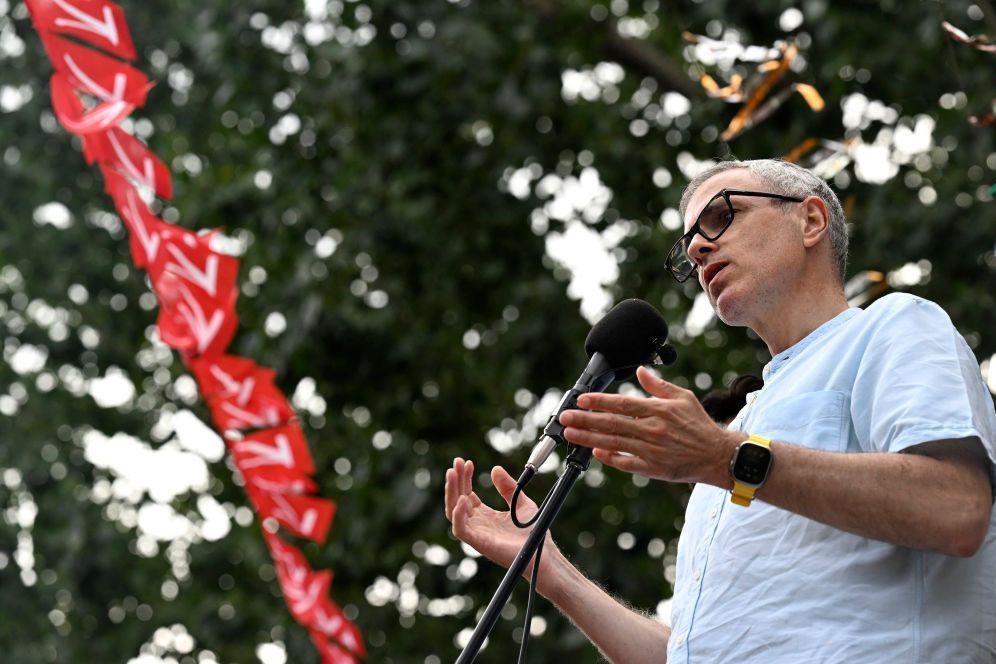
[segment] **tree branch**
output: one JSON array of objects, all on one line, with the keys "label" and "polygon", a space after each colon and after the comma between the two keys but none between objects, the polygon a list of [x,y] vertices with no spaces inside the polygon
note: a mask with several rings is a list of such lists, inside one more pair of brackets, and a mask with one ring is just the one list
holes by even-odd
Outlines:
[{"label": "tree branch", "polygon": [[687,97],[694,98],[699,94],[700,90],[683,70],[681,67],[644,41],[624,38],[619,34],[615,21],[610,19],[607,23],[606,51],[608,55],[625,67],[656,80],[661,89],[677,91]]},{"label": "tree branch", "polygon": [[[619,33],[616,20],[611,18],[605,21],[604,45],[606,58],[616,61],[625,68],[656,81],[660,90],[669,90],[676,91],[690,98],[700,95],[700,89],[688,76],[680,66],[643,40],[623,38]],[[559,18],[556,0],[530,0],[532,4],[543,18],[553,23],[559,23]]]}]

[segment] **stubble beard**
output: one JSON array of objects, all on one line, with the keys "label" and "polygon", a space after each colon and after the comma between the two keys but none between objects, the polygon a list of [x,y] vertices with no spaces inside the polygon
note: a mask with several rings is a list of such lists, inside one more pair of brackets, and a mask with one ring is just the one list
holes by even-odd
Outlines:
[{"label": "stubble beard", "polygon": [[725,324],[732,327],[753,327],[756,319],[763,316],[773,302],[777,299],[776,286],[770,283],[765,288],[742,278],[726,283],[715,300],[709,295],[713,309],[719,319]]}]

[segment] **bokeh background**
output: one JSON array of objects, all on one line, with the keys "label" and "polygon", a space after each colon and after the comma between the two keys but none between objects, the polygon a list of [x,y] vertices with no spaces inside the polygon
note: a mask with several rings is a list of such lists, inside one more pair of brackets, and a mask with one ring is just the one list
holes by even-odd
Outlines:
[{"label": "bokeh background", "polygon": [[[221,227],[241,255],[240,331],[230,350],[274,367],[306,426],[322,494],[339,502],[328,544],[302,546],[313,566],[334,569],[332,596],[363,629],[372,662],[452,662],[503,573],[452,538],[442,511],[443,473],[457,454],[477,461],[481,496],[499,505],[486,473],[496,463],[518,471],[553,405],[584,364],[582,341],[591,323],[615,301],[638,296],[658,306],[669,322],[680,359],[664,375],[703,394],[744,373],[759,373],[769,354],[754,334],[718,324],[694,282],[679,287],[666,276],[662,261],[682,224],[675,209],[685,182],[714,159],[783,156],[811,137],[819,146],[798,159],[831,180],[846,206],[852,240],[847,295],[860,306],[893,289],[938,301],[975,352],[984,381],[996,392],[996,235],[993,109],[995,55],[946,37],[944,19],[970,34],[996,34],[996,13],[990,0],[771,1],[569,0],[130,2],[122,1],[139,53],[138,67],[159,82],[129,127],[172,167],[176,196],[161,215],[190,229]],[[0,654],[4,662],[314,662],[308,635],[288,615],[253,513],[182,363],[154,334],[156,300],[129,257],[125,232],[98,177],[51,114],[47,82],[52,68],[20,2],[0,0]],[[666,485],[600,468],[596,461],[565,506],[553,533],[577,566],[634,606],[666,619],[687,485]],[[738,74],[748,78],[788,40],[800,50],[769,99],[795,82],[813,85],[827,104],[819,113],[793,92],[767,118],[727,141],[720,136],[741,105],[708,95],[698,76],[707,72],[722,87]],[[545,601],[539,601],[530,650],[532,661],[598,661],[596,650]],[[527,586],[521,584],[480,661],[511,661],[517,651]],[[550,486],[555,475],[550,467],[530,488],[534,495]]]}]

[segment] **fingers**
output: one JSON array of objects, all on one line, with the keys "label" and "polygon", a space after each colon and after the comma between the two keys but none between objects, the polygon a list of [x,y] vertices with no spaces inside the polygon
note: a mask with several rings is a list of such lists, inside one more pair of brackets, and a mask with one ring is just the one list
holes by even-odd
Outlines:
[{"label": "fingers", "polygon": [[458,499],[454,507],[453,512],[452,528],[453,532],[461,541],[468,542],[468,537],[472,534],[468,522],[478,507],[482,504],[480,500],[474,493],[467,495],[461,495]]},{"label": "fingers", "polygon": [[660,404],[651,399],[645,397],[598,393],[587,393],[578,397],[577,402],[580,407],[590,411],[599,411],[613,413],[635,417],[650,417],[658,414]]},{"label": "fingers", "polygon": [[463,469],[465,463],[463,459],[458,457],[454,459],[452,470],[454,474],[454,501],[458,500],[463,493],[462,489],[463,481]]},{"label": "fingers", "polygon": [[656,418],[637,419],[609,413],[591,412],[573,410],[562,413],[560,417],[560,423],[567,427],[581,428],[605,433],[622,435],[651,442],[655,442],[660,437],[650,424],[659,422]]},{"label": "fingers", "polygon": [[446,470],[445,478],[444,493],[444,508],[446,519],[452,522],[453,516],[453,511],[457,500],[456,491],[456,474],[454,469],[452,468]]},{"label": "fingers", "polygon": [[470,509],[469,499],[465,496],[460,496],[455,504],[452,515],[453,531],[457,538],[463,541],[467,534],[467,521]]},{"label": "fingers", "polygon": [[639,473],[648,475],[651,468],[649,464],[644,460],[638,457],[632,456],[627,456],[614,452],[601,449],[596,449],[593,454],[602,464],[630,473]]},{"label": "fingers", "polygon": [[583,446],[615,452],[621,451],[638,456],[645,456],[653,445],[644,441],[620,435],[603,433],[587,430],[568,427],[563,434],[569,441]]},{"label": "fingers", "polygon": [[657,397],[668,398],[674,398],[680,395],[683,389],[669,382],[664,380],[654,371],[646,367],[642,366],[637,369],[637,378],[642,387],[650,394]]},{"label": "fingers", "polygon": [[471,475],[467,474],[469,469],[472,473],[473,466],[472,462],[459,458],[454,459],[454,464],[453,468],[456,474],[456,481],[457,497],[470,493],[472,489],[472,480]]},{"label": "fingers", "polygon": [[465,497],[469,498],[469,507],[475,507],[481,503],[480,499],[472,490],[472,477],[474,466],[472,461],[466,461],[461,458],[455,458],[453,467],[447,470],[444,494],[445,513],[448,520],[453,521],[454,510],[460,498]]}]

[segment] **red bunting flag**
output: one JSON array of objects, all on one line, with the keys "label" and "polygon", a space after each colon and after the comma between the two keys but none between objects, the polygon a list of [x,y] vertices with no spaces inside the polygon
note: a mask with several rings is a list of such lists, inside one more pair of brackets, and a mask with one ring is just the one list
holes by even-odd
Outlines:
[{"label": "red bunting flag", "polygon": [[[321,635],[335,639],[355,653],[365,657],[366,651],[359,631],[352,622],[348,620],[337,605],[324,592],[321,597],[308,607],[308,621],[298,621],[311,627],[313,636]],[[277,574],[286,597],[288,586],[297,598],[307,595],[300,592],[306,585],[300,580],[307,579],[312,572],[306,560],[299,550],[284,541],[276,535],[264,530],[264,537],[276,566]],[[285,587],[284,579],[289,582]]]},{"label": "red bunting flag", "polygon": [[274,561],[278,580],[288,607],[297,621],[304,625],[311,625],[312,615],[321,598],[327,595],[332,579],[332,571],[314,572],[300,551],[264,529],[264,535]]},{"label": "red bunting flag", "polygon": [[251,487],[261,492],[288,494],[315,494],[318,490],[318,486],[308,475],[299,471],[270,466],[265,466],[241,470],[246,483]]},{"label": "red bunting flag", "polygon": [[238,268],[237,258],[219,252],[211,248],[211,239],[215,233],[197,234],[171,224],[163,234],[163,242],[162,251],[148,269],[154,283],[161,272],[169,272],[177,277],[201,297],[223,303],[233,300],[237,296],[236,287]]},{"label": "red bunting flag", "polygon": [[102,167],[109,167],[123,174],[133,182],[162,198],[167,200],[172,198],[172,186],[170,174],[166,166],[146,145],[130,134],[116,127],[103,132],[96,132],[85,137],[83,148],[84,157],[89,164],[98,163]]},{"label": "red bunting flag", "polygon": [[117,125],[134,110],[135,105],[122,101],[107,101],[87,109],[77,95],[75,89],[67,76],[57,73],[50,78],[50,88],[53,110],[60,124],[69,132],[81,136],[104,131]]},{"label": "red bunting flag", "polygon": [[121,9],[117,4],[104,0],[26,0],[35,28],[39,33],[56,32],[75,36],[121,58],[133,61],[137,55]]},{"label": "red bunting flag", "polygon": [[293,617],[300,623],[304,625],[310,624],[313,612],[321,598],[327,595],[332,579],[332,573],[329,569],[316,572],[302,568],[291,568],[282,575],[278,574],[278,578],[287,605]]},{"label": "red bunting flag", "polygon": [[336,508],[335,502],[327,499],[298,495],[260,491],[252,485],[247,484],[246,489],[261,518],[273,518],[295,535],[321,543],[325,542]]},{"label": "red bunting flag", "polygon": [[146,75],[139,70],[116,59],[89,48],[51,34],[43,34],[43,43],[58,73],[62,74],[77,91],[94,98],[99,102],[122,102],[131,104],[135,107],[144,105],[147,94],[152,85]]},{"label": "red bunting flag", "polygon": [[338,605],[325,595],[319,602],[313,611],[311,626],[313,631],[336,640],[351,651],[361,656],[366,656],[367,652],[364,646],[361,635],[356,625],[347,619]]},{"label": "red bunting flag", "polygon": [[278,574],[281,573],[281,569],[286,566],[310,568],[305,557],[297,548],[281,539],[280,537],[264,528],[263,531],[264,540],[275,563]]},{"label": "red bunting flag", "polygon": [[260,366],[251,359],[233,355],[217,355],[192,359],[188,364],[198,383],[202,395],[207,399],[213,398],[238,396],[240,400],[249,397],[254,387]]},{"label": "red bunting flag", "polygon": [[237,467],[244,473],[249,470],[265,467],[274,467],[299,471],[310,475],[314,473],[314,464],[302,431],[295,422],[287,425],[253,432],[240,439],[228,439],[228,443],[236,462]]},{"label": "red bunting flag", "polygon": [[[50,83],[53,109],[63,128],[82,139],[86,162],[98,165],[105,179],[105,187],[128,231],[134,264],[146,268],[161,306],[157,322],[160,339],[180,352],[193,371],[219,430],[259,429],[246,437],[225,437],[238,469],[246,481],[246,491],[263,520],[271,517],[294,535],[324,542],[336,510],[336,502],[311,495],[319,488],[313,478],[314,464],[306,441],[285,395],[274,385],[274,373],[245,358],[223,355],[237,328],[236,303],[238,260],[210,248],[213,233],[199,235],[161,220],[148,207],[152,195],[171,199],[173,186],[168,168],[145,144],[118,126],[135,108],[144,104],[151,84],[142,72],[110,55],[132,60],[136,54],[120,7],[109,0],[26,0],[31,18],[56,69]],[[354,653],[366,654],[359,631],[328,596],[332,571],[313,571],[300,551],[268,531],[268,523],[263,530],[289,610],[297,621],[307,628],[325,663],[355,664]],[[101,49],[103,53],[57,35],[65,35]]]},{"label": "red bunting flag", "polygon": [[220,253],[210,248],[211,234],[199,235],[172,225],[163,230],[161,246],[156,258],[149,266],[150,277],[161,306],[157,323],[160,335],[165,343],[190,355],[218,354],[226,349],[237,327],[237,319],[234,308],[237,292],[235,285],[238,267],[238,259]]},{"label": "red bunting flag", "polygon": [[[250,362],[251,367],[232,362],[241,359],[228,356],[220,358],[210,357],[202,359],[194,370],[199,379],[203,376],[203,381],[208,381],[205,396],[215,424],[222,430],[240,430],[264,428],[282,425],[292,420],[295,414],[283,392],[274,385],[275,371],[261,368]],[[227,372],[223,366],[225,362],[235,373],[234,375]]]},{"label": "red bunting flag", "polygon": [[137,267],[144,268],[156,260],[162,241],[162,235],[169,225],[152,214],[138,193],[124,177],[116,171],[101,167],[105,180],[105,189],[114,201],[116,210],[129,231],[129,241],[133,261]]},{"label": "red bunting flag", "polygon": [[262,368],[250,359],[229,355],[219,356],[208,356],[189,362],[190,367],[195,375],[211,411],[213,420],[220,430],[240,430],[273,427],[289,422],[294,416],[294,412],[283,393],[274,384],[275,372],[271,369]]},{"label": "red bunting flag", "polygon": [[219,302],[195,293],[180,277],[167,270],[163,271],[153,278],[153,287],[160,302],[160,308],[157,324],[159,335],[164,343],[188,355],[221,353],[227,348],[237,329],[238,321],[234,307],[236,292],[232,291],[228,302]]}]

